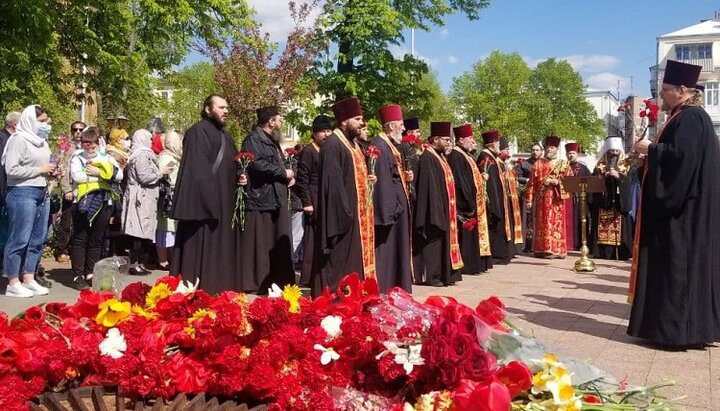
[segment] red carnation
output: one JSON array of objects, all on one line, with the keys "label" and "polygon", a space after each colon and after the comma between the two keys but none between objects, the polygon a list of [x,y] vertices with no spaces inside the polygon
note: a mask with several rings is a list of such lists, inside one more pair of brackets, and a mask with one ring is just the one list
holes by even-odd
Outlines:
[{"label": "red carnation", "polygon": [[299,154],[299,153],[296,149],[292,148],[286,148],[285,150],[285,154],[289,157],[293,157]]},{"label": "red carnation", "polygon": [[255,158],[253,154],[249,152],[241,152],[235,156],[234,161],[237,163],[249,163],[255,161]]},{"label": "red carnation", "polygon": [[375,159],[379,158],[380,154],[380,151],[377,146],[373,145],[371,145],[367,148],[366,153],[365,153],[367,157],[371,159]]},{"label": "red carnation", "polygon": [[477,224],[477,218],[474,217],[464,221],[462,225],[464,229],[468,231],[472,231],[475,227]]},{"label": "red carnation", "polygon": [[123,289],[121,296],[122,301],[127,301],[134,305],[145,306],[146,297],[151,288],[150,285],[143,282],[136,282],[130,284]]}]

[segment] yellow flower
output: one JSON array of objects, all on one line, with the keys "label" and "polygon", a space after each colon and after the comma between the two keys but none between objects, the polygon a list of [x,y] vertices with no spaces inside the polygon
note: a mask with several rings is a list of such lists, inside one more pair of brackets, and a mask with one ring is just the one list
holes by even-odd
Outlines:
[{"label": "yellow flower", "polygon": [[183,331],[189,336],[191,337],[189,338],[195,339],[196,335],[195,332],[195,328],[191,326],[186,326],[188,327],[184,327]]},{"label": "yellow flower", "polygon": [[109,328],[114,326],[119,322],[130,316],[131,310],[131,302],[122,302],[114,298],[112,298],[105,301],[99,305],[100,310],[96,318],[96,322],[99,324]]},{"label": "yellow flower", "polygon": [[289,312],[296,313],[300,312],[300,307],[299,300],[302,296],[302,293],[300,289],[297,285],[286,285],[282,292],[282,296],[290,305]]},{"label": "yellow flower", "polygon": [[158,318],[158,314],[154,312],[147,311],[142,307],[138,305],[133,305],[132,308],[132,313],[151,320]]},{"label": "yellow flower", "polygon": [[216,319],[216,315],[214,311],[203,309],[198,309],[192,316],[192,317],[188,319],[188,324],[192,325],[195,321],[198,321],[206,317],[208,317],[212,320]]},{"label": "yellow flower", "polygon": [[150,309],[154,309],[158,302],[163,299],[173,294],[169,287],[166,283],[160,283],[151,288],[146,297],[146,307]]}]

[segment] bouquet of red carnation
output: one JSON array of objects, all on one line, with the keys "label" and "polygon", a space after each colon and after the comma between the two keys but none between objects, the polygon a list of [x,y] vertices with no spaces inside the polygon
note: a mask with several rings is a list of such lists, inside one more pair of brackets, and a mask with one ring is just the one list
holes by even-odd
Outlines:
[{"label": "bouquet of red carnation", "polygon": [[639,117],[643,118],[647,117],[649,126],[653,126],[657,123],[659,110],[659,106],[653,103],[651,99],[644,100],[645,108],[639,112]]},{"label": "bouquet of red carnation", "polygon": [[[377,161],[380,155],[380,151],[376,145],[370,145],[367,149],[365,154],[367,158],[368,166],[368,175],[375,176],[375,169]],[[374,184],[369,183],[368,188],[368,193],[367,200],[368,204],[371,204],[373,200]]]},{"label": "bouquet of red carnation", "polygon": [[459,216],[460,220],[461,220],[463,229],[468,230],[466,231],[471,231],[476,227],[477,223],[478,222],[476,217],[469,218],[465,217]]},{"label": "bouquet of red carnation", "polygon": [[[245,215],[244,192],[244,187],[239,185],[236,191],[236,202],[231,222],[232,228],[234,228],[237,222],[240,221],[241,230],[244,230]],[[253,154],[248,152],[241,152],[236,156],[234,160],[236,163],[241,175],[245,175],[247,168],[255,159]]]},{"label": "bouquet of red carnation", "polygon": [[402,138],[402,142],[410,145],[414,147],[416,147],[421,146],[422,142],[421,141],[416,135],[412,134],[408,134]]}]

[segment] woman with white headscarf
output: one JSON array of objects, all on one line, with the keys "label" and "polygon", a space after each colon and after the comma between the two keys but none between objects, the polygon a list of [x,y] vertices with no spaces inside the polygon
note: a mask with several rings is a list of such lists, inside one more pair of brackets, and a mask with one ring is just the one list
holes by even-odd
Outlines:
[{"label": "woman with white headscarf", "polygon": [[150,273],[139,260],[144,246],[155,240],[157,220],[158,185],[161,178],[171,170],[167,167],[160,169],[156,163],[156,156],[151,147],[152,134],[144,129],[139,129],[132,136],[131,152],[125,172],[127,179],[127,184],[123,198],[122,223],[123,232],[132,238],[132,247],[130,251],[130,274],[137,275],[144,275]]},{"label": "woman with white headscarf", "polygon": [[39,105],[30,105],[23,110],[15,132],[8,140],[1,159],[6,171],[8,190],[6,201],[9,225],[9,236],[4,255],[3,275],[9,280],[5,295],[13,297],[29,297],[48,294],[49,290],[37,283],[34,277],[38,269],[47,235],[49,212],[48,178],[56,172],[56,165],[50,162],[51,152],[47,142],[51,127],[48,123],[49,118],[47,112]]},{"label": "woman with white headscarf", "polygon": [[159,204],[163,206],[158,211],[158,222],[156,240],[156,245],[159,265],[162,270],[168,269],[168,249],[173,247],[175,243],[176,221],[168,217],[172,206],[172,199],[173,193],[177,179],[180,161],[182,156],[182,137],[174,130],[165,134],[164,145],[164,149],[158,156],[158,167],[162,168],[169,167],[172,171],[168,175],[160,194],[161,198]]}]

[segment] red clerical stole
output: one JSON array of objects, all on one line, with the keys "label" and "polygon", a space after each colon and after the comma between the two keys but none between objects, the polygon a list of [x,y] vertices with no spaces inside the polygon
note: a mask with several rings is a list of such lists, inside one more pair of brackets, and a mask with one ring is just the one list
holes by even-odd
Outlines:
[{"label": "red clerical stole", "polygon": [[447,191],[449,211],[449,229],[450,253],[452,269],[456,270],[462,268],[464,264],[462,260],[458,238],[457,223],[457,214],[456,203],[455,186],[451,168],[445,159],[438,154],[431,146],[426,149],[435,157],[436,157],[443,169],[445,185]]}]

